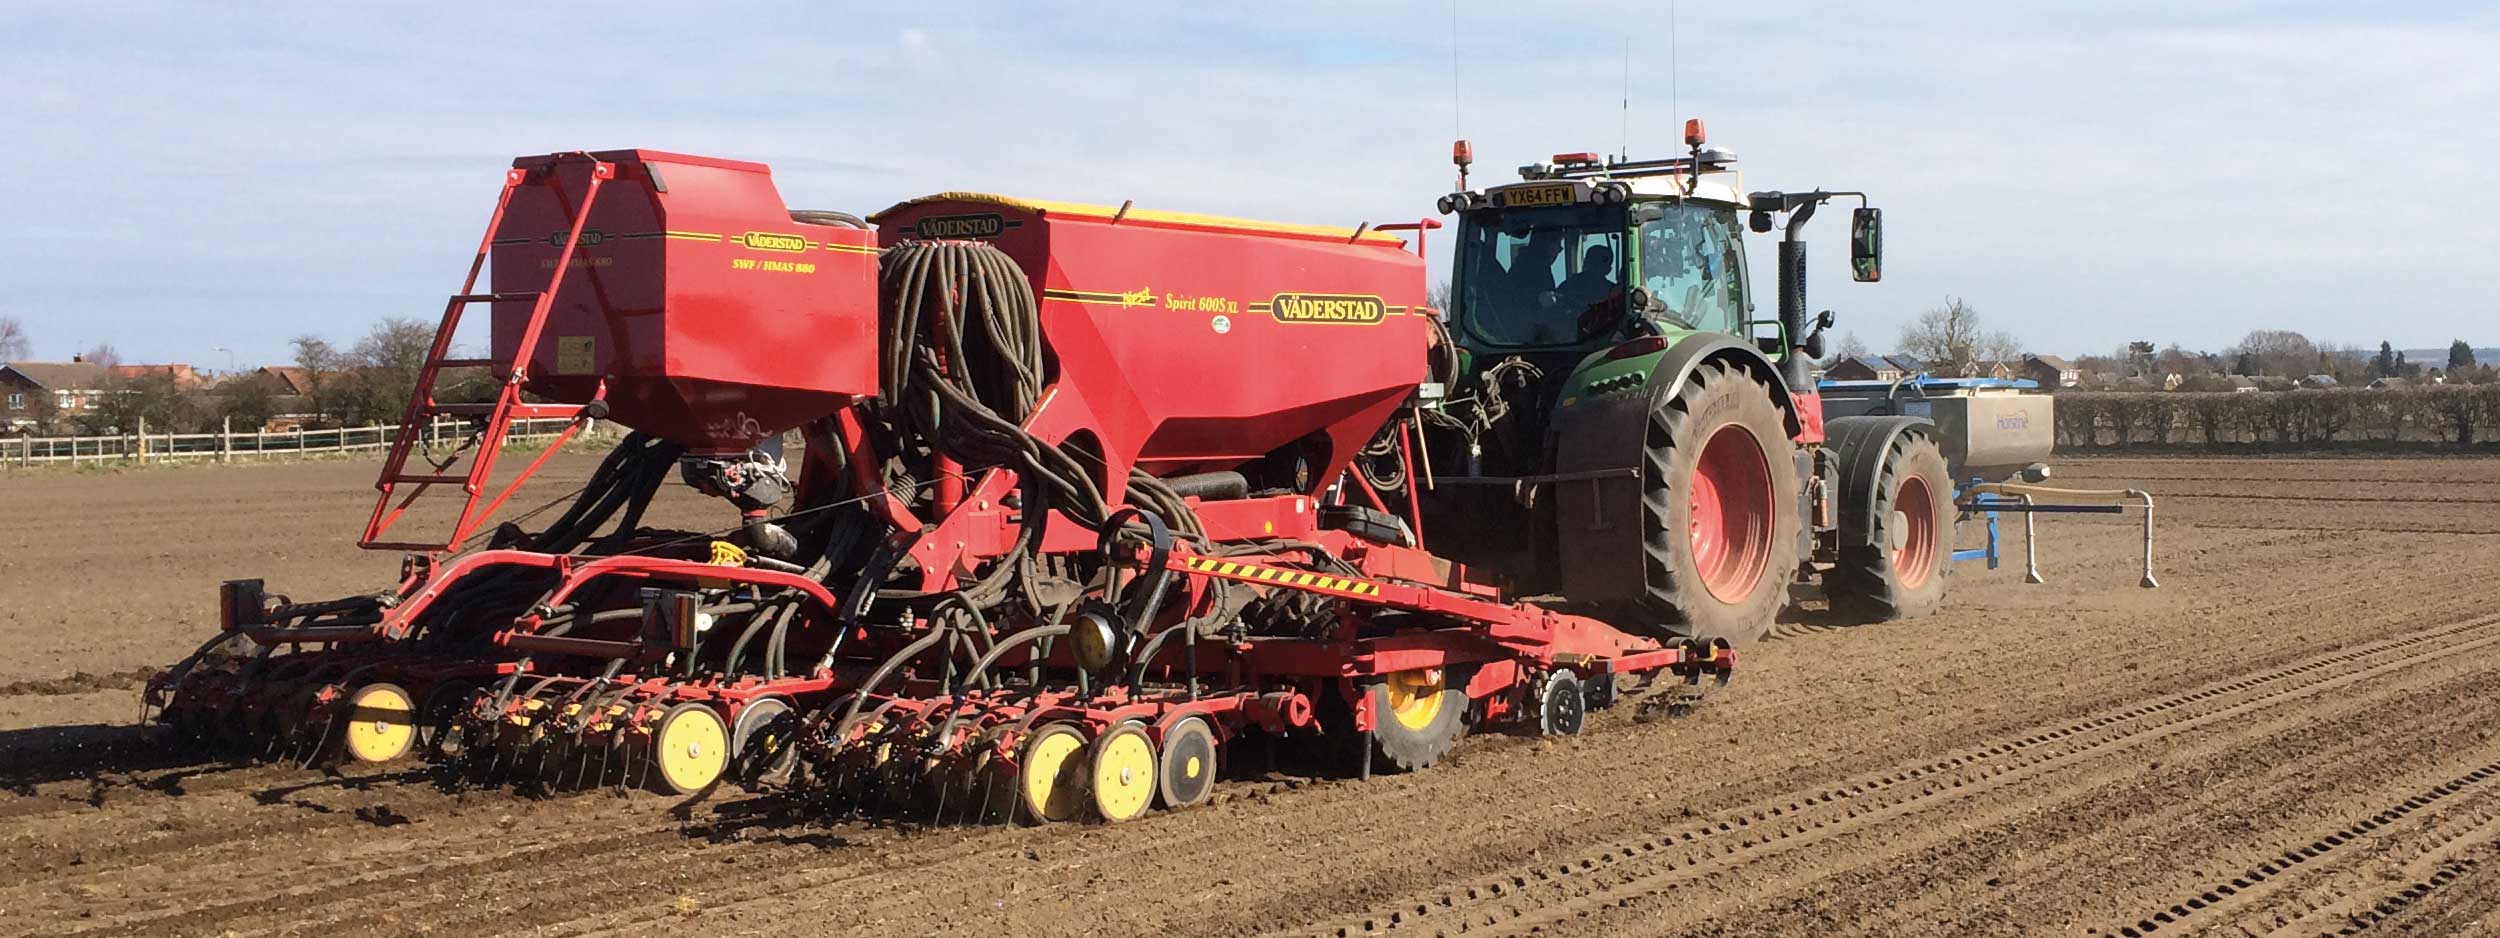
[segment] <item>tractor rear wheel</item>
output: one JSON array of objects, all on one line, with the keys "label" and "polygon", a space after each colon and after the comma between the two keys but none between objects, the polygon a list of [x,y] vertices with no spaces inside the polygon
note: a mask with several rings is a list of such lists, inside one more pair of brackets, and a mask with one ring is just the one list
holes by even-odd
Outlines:
[{"label": "tractor rear wheel", "polygon": [[[1835,563],[1823,576],[1822,589],[1835,615],[1849,621],[1864,623],[1916,618],[1936,611],[1944,596],[1955,510],[1948,465],[1935,439],[1923,433],[1905,432],[1893,436],[1871,487],[1856,480],[1842,480],[1844,512],[1862,512],[1869,519],[1871,544],[1841,546]],[[1872,505],[1851,505],[1851,501],[1872,497]]]},{"label": "tractor rear wheel", "polygon": [[1608,615],[1618,626],[1679,637],[1724,638],[1740,644],[1760,638],[1787,600],[1789,583],[1797,566],[1800,523],[1794,453],[1773,386],[1737,365],[1713,361],[1695,369],[1679,392],[1652,409],[1644,431],[1642,499],[1644,594],[1635,607]]}]

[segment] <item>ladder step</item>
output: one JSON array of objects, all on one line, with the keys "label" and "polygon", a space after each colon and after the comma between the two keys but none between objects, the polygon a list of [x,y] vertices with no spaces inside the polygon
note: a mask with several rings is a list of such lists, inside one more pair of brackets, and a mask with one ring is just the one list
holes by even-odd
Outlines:
[{"label": "ladder step", "polygon": [[395,483],[447,484],[465,485],[470,481],[466,474],[400,474],[386,477],[387,481]]},{"label": "ladder step", "polygon": [[517,291],[494,293],[453,295],[450,299],[453,303],[462,304],[485,302],[534,302],[544,295],[544,291]]}]

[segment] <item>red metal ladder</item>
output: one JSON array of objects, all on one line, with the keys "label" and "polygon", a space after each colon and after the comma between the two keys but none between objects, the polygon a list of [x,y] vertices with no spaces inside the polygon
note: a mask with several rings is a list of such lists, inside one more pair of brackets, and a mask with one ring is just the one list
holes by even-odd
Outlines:
[{"label": "red metal ladder", "polygon": [[[528,369],[558,288],[566,275],[601,186],[615,176],[614,164],[593,160],[590,178],[546,287],[535,292],[475,293],[476,284],[515,193],[527,184],[559,185],[552,171],[508,170],[499,199],[459,291],[448,299],[438,331],[422,367],[376,485],[379,496],[358,546],[368,549],[430,552],[455,550],[586,423],[575,419],[533,462],[489,500],[485,500],[495,463],[515,419],[579,418],[590,405],[534,403],[521,399]],[[493,367],[494,358],[448,358],[464,310],[472,303],[531,301],[531,312],[516,344],[508,375],[492,403],[439,403],[435,383],[444,368]],[[412,540],[387,541],[382,538],[418,497],[435,484],[459,484],[468,499],[448,538],[440,543]],[[408,464],[421,439],[438,416],[485,417],[476,437],[446,461],[426,466],[431,471],[409,472]],[[395,490],[404,483],[416,486],[393,506]],[[469,463],[464,471],[453,471],[463,452]],[[604,397],[604,381],[593,395],[593,403]]]}]

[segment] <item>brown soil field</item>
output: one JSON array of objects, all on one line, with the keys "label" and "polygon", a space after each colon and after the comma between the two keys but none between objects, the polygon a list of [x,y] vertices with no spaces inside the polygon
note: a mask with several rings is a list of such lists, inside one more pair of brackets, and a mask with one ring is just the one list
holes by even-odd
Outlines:
[{"label": "brown soil field", "polygon": [[[2006,567],[1959,564],[1944,613],[1873,628],[1821,625],[1809,603],[1746,655],[1738,680],[1688,716],[1643,722],[1617,707],[1576,738],[1473,737],[1442,767],[1365,782],[1250,772],[1224,782],[1214,805],[1124,824],[896,829],[765,816],[744,795],[687,803],[654,795],[591,791],[530,800],[501,789],[448,793],[404,772],[230,765],[163,748],[133,726],[140,680],[208,636],[216,582],[251,575],[302,599],[383,587],[397,561],[352,547],[370,500],[370,464],[338,463],[0,475],[0,636],[16,652],[0,666],[0,935],[1102,935],[2175,935],[2459,934],[2493,929],[2500,911],[2500,458],[2157,458],[2069,459],[2057,482],[2079,487],[2140,486],[2156,494],[2158,590],[2136,587],[2134,518],[2050,516],[2041,521],[2043,585],[2023,584],[2016,521]],[[539,493],[586,475],[590,457],[564,454]]]}]

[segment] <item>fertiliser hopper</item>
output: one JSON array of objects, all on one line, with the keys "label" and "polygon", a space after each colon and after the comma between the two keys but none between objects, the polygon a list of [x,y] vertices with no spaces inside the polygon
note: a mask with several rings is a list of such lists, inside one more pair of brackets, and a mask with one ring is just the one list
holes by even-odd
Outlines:
[{"label": "fertiliser hopper", "polygon": [[[462,291],[451,299],[406,426],[451,414],[478,423],[466,448],[437,458],[404,433],[387,459],[365,546],[409,552],[400,584],[374,596],[298,604],[245,580],[225,585],[220,636],[151,683],[147,696],[182,732],[258,751],[385,762],[416,750],[459,774],[643,781],[682,794],[732,779],[867,804],[1048,821],[1088,814],[1115,821],[1204,800],[1234,741],[1261,736],[1344,755],[1349,772],[1419,769],[1439,761],[1472,725],[1577,733],[1585,711],[1640,693],[1669,707],[1726,678],[1735,661],[1729,646],[1515,600],[1499,572],[1456,563],[1428,549],[1420,492],[1387,499],[1352,464],[1423,466],[1418,424],[1438,406],[1429,369],[1446,346],[1425,296],[1422,259],[1393,233],[1433,223],[1337,229],[956,193],[908,201],[868,220],[785,208],[764,166],[646,150],[517,159]],[[510,419],[602,416],[633,430],[556,521],[538,530],[486,524],[513,486],[489,482]],[[717,532],[652,531],[640,519],[670,474],[730,505]],[[457,488],[464,503],[447,538],[410,539],[403,511],[426,490]],[[491,404],[437,404],[431,389],[441,369],[486,366],[506,382]],[[451,358],[462,312],[491,308],[491,355]]]}]

